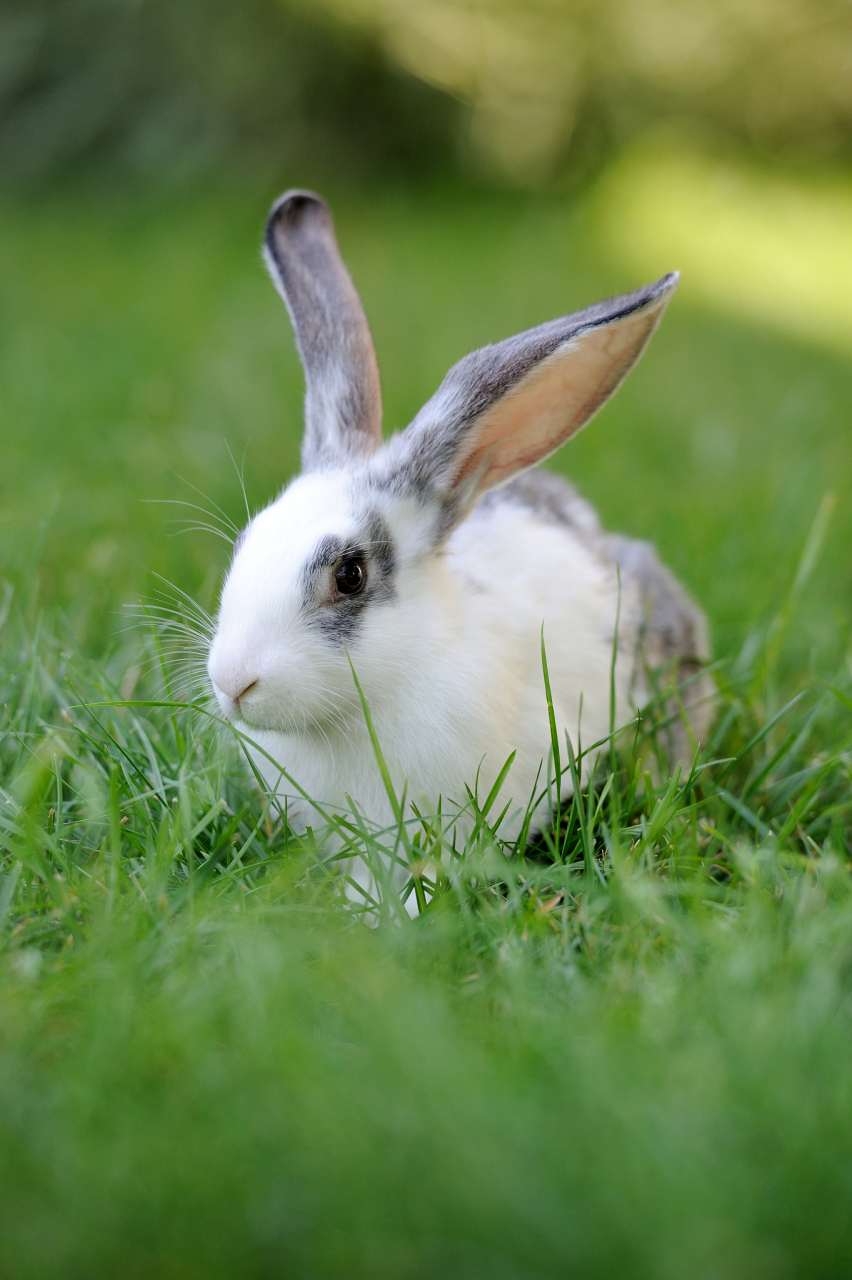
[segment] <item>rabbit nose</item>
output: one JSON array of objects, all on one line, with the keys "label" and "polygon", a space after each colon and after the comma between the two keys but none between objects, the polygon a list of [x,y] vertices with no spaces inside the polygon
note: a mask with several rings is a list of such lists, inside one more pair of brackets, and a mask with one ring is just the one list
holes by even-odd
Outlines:
[{"label": "rabbit nose", "polygon": [[231,700],[238,703],[249,691],[255,688],[258,682],[257,678],[238,670],[224,670],[214,667],[209,673],[215,686]]}]

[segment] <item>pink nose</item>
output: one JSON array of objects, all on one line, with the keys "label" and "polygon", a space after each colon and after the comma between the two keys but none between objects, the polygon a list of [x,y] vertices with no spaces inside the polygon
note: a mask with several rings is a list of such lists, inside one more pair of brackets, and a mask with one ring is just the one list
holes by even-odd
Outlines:
[{"label": "pink nose", "polygon": [[246,675],[244,671],[214,668],[210,670],[211,678],[217,689],[235,702],[239,702],[241,698],[257,685],[257,678]]}]

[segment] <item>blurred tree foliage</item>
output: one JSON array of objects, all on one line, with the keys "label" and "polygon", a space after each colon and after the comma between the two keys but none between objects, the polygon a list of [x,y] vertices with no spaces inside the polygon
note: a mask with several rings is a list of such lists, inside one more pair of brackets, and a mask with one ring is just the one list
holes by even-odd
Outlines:
[{"label": "blurred tree foliage", "polygon": [[848,0],[6,0],[0,19],[0,170],[5,178],[50,177],[83,164],[106,163],[149,173],[188,169],[233,156],[317,161],[350,169],[425,172],[455,160],[523,182],[544,180],[567,170],[581,173],[648,126],[671,119],[775,156],[849,157],[852,147],[852,3]]},{"label": "blurred tree foliage", "polygon": [[5,180],[50,178],[80,167],[104,165],[145,174],[191,172],[220,160],[238,158],[275,163],[315,157],[325,165],[349,169],[421,171],[448,161],[458,107],[448,95],[426,84],[385,53],[375,33],[347,26],[321,8],[296,9],[280,0],[18,0],[9,0],[0,12],[0,172]]},{"label": "blurred tree foliage", "polygon": [[788,158],[847,156],[852,152],[852,3],[848,0],[320,0],[343,19],[375,32],[397,60],[418,76],[470,104],[470,136],[478,152],[503,171],[525,180],[549,176],[573,153],[574,164],[624,145],[630,136],[665,119],[709,131],[749,148]]}]

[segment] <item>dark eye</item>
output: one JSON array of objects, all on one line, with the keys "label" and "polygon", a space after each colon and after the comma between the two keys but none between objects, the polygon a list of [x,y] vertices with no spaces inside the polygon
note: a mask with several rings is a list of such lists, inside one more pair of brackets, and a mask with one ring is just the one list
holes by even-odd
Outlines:
[{"label": "dark eye", "polygon": [[337,590],[343,595],[354,595],[362,589],[365,581],[365,574],[363,563],[357,559],[345,560],[336,573],[335,578]]}]

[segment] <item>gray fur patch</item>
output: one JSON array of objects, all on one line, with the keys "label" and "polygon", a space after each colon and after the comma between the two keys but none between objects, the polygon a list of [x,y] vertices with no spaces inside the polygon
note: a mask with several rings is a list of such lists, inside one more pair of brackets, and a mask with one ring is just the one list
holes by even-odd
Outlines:
[{"label": "gray fur patch", "polygon": [[636,644],[637,676],[644,667],[650,673],[652,686],[656,684],[664,690],[671,681],[679,692],[664,700],[667,748],[672,765],[678,761],[685,770],[691,765],[695,740],[705,743],[715,708],[715,682],[704,669],[710,655],[706,621],[703,613],[671,572],[660,560],[652,544],[612,534],[604,540],[621,571],[623,583],[635,583],[639,589],[642,613]]},{"label": "gray fur patch", "polygon": [[660,668],[674,661],[700,663],[707,660],[709,652],[704,615],[672,573],[660,560],[652,543],[611,534],[606,540],[612,557],[620,567],[623,581],[633,581],[638,585],[643,603],[646,657],[649,667]]},{"label": "gray fur patch", "polygon": [[585,542],[597,548],[603,534],[597,515],[591,506],[567,480],[548,471],[534,468],[518,476],[503,486],[485,494],[475,509],[473,515],[480,511],[485,513],[502,504],[518,505],[533,513],[544,522],[569,528]]},{"label": "gray fur patch", "polygon": [[[359,534],[348,540],[333,536],[322,538],[303,569],[303,608],[324,638],[336,644],[349,641],[355,636],[369,606],[388,602],[395,598],[396,555],[388,528],[380,514],[374,511],[369,513]],[[366,584],[357,595],[328,599],[326,582],[339,564],[348,559],[362,560],[365,566]]]}]

